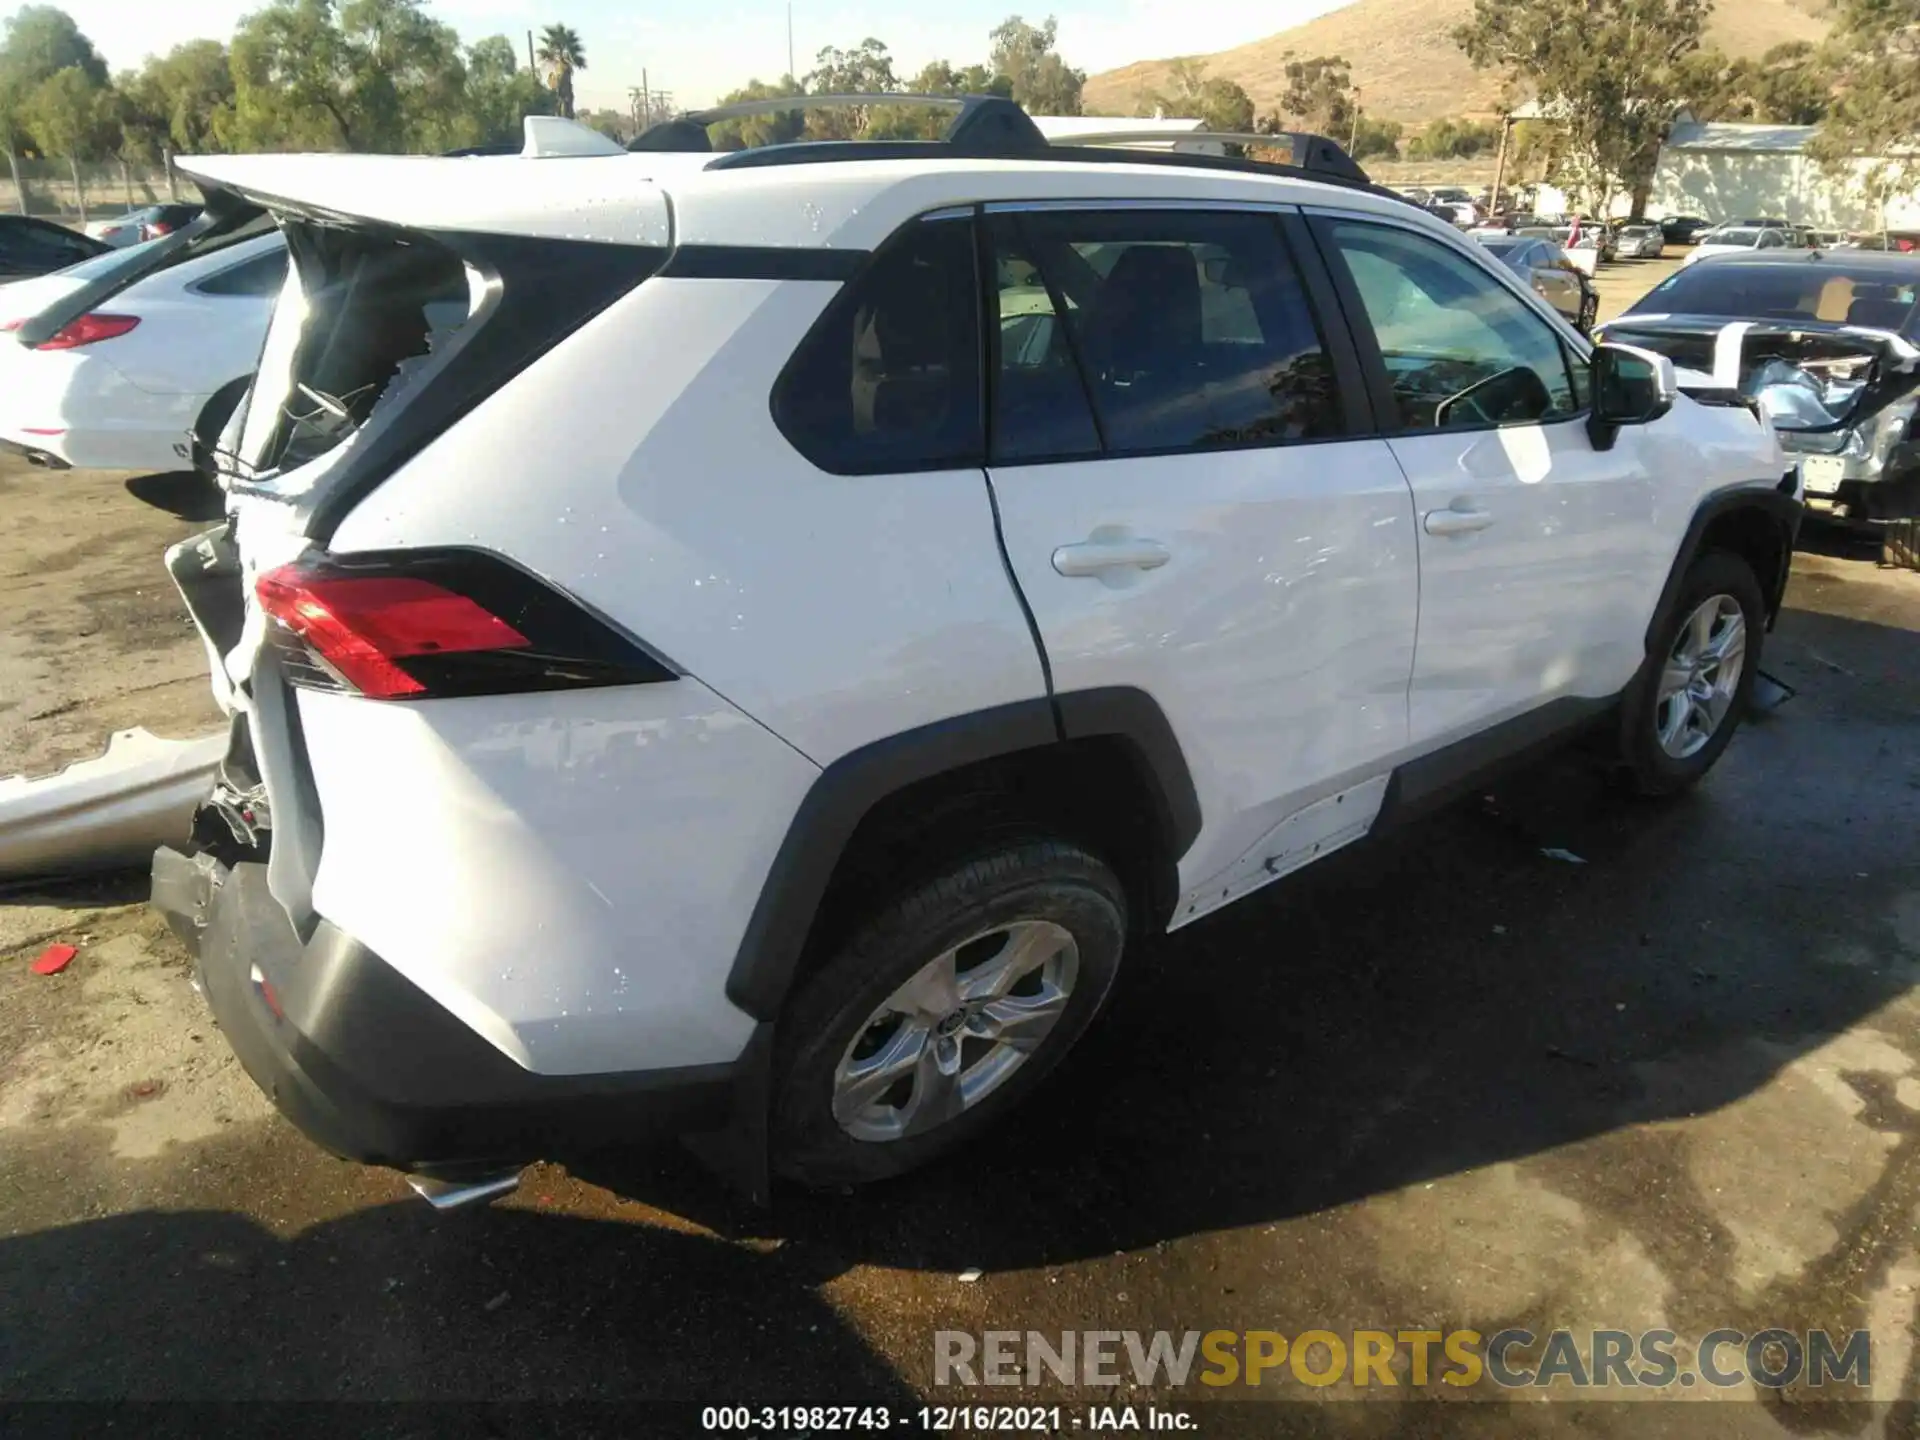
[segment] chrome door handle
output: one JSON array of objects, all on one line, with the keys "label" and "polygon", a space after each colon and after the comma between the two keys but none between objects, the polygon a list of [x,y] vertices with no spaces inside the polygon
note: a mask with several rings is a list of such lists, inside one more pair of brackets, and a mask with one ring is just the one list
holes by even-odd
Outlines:
[{"label": "chrome door handle", "polygon": [[1061,576],[1072,577],[1094,576],[1125,569],[1150,570],[1167,564],[1172,556],[1169,549],[1159,542],[1147,539],[1123,539],[1090,541],[1056,548],[1052,556],[1053,567]]},{"label": "chrome door handle", "polygon": [[1424,519],[1424,530],[1430,535],[1442,537],[1463,535],[1485,530],[1495,523],[1492,512],[1447,508],[1428,512]]}]

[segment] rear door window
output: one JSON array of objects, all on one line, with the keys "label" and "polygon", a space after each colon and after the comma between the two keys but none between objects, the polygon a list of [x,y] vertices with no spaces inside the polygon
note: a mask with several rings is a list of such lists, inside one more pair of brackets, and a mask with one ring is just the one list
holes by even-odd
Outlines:
[{"label": "rear door window", "polygon": [[831,304],[795,352],[774,388],[774,419],[793,446],[823,470],[842,475],[958,468],[985,462],[981,404],[981,311],[972,225],[967,217],[917,222],[889,243]]},{"label": "rear door window", "polygon": [[[996,291],[990,326],[992,397],[990,458],[993,464],[1084,458],[1100,453],[1100,442],[1089,395],[1061,312],[1072,309],[1071,301],[1050,291],[1013,215],[989,216]],[[1101,257],[1089,260],[1098,269]]]},{"label": "rear door window", "polygon": [[[1272,216],[1236,212],[1131,210],[1030,212],[995,219],[996,265],[1015,258],[1042,282],[1024,287],[1036,308],[1044,292],[1048,332],[1045,354],[1022,349],[1052,377],[1074,360],[1084,380],[1083,400],[1054,378],[1047,381],[1058,424],[1071,426],[1088,398],[1105,452],[1119,454],[1262,445],[1312,440],[1345,433],[1331,365],[1301,278]],[[1028,376],[1008,359],[1008,289],[1003,283],[1000,363],[996,458],[1018,458],[1032,426],[1016,398]]]}]

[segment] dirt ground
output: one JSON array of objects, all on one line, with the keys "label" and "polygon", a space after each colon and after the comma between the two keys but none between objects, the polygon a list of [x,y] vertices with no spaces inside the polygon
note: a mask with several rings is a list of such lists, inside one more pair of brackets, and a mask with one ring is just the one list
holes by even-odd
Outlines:
[{"label": "dirt ground", "polygon": [[[1716,1328],[1870,1329],[1875,1405],[1732,1390],[1736,1404],[1537,1404],[1476,1390],[1484,1404],[1405,1404],[1409,1390],[1309,1389],[1279,1375],[1238,1401],[1195,1391],[1035,1391],[1050,1402],[1151,1401],[1197,1411],[1205,1435],[1913,1435],[1915,1424],[1920,1132],[1920,575],[1884,571],[1840,539],[1814,536],[1765,662],[1798,696],[1743,732],[1703,790],[1673,805],[1633,804],[1571,760],[1555,761],[1414,829],[1363,846],[1131,957],[1110,1013],[1017,1121],[938,1169],[859,1195],[781,1193],[771,1213],[742,1205],[681,1150],[546,1163],[499,1206],[437,1218],[393,1175],[329,1159],[281,1122],[239,1069],[188,983],[185,952],[144,909],[139,875],[0,893],[0,1427],[21,1434],[66,1412],[4,1408],[42,1400],[596,1401],[625,1433],[685,1433],[699,1421],[642,1402],[917,1404],[1028,1397],[933,1388],[934,1331],[1107,1329],[1669,1329],[1695,1339]],[[183,736],[211,722],[201,652],[157,562],[164,545],[205,523],[190,482],[0,466],[0,774],[95,754],[109,731],[138,723]],[[417,1406],[352,1412],[362,1434],[552,1433],[551,1413],[426,1411]],[[157,1408],[122,1423],[134,1434],[214,1432],[200,1413]],[[285,1425],[342,1423],[336,1413],[272,1409],[221,1422]],[[50,939],[81,947],[67,972],[41,978],[28,963]]]}]

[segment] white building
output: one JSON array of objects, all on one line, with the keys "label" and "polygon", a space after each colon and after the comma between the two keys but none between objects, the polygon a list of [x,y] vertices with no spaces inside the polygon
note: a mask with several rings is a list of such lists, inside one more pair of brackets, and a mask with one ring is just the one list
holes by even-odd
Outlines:
[{"label": "white building", "polygon": [[1676,119],[1660,155],[1648,208],[1650,216],[1689,215],[1713,220],[1772,217],[1817,227],[1843,229],[1920,228],[1920,195],[1910,191],[1890,198],[1884,223],[1867,198],[1860,181],[1869,172],[1871,162],[1861,161],[1852,182],[1828,174],[1804,150],[1816,132],[1816,127],[1699,122],[1683,111]]}]

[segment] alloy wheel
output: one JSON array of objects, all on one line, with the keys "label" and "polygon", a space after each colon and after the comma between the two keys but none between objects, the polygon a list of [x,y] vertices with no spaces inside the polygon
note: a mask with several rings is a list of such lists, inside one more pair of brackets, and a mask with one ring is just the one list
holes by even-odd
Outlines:
[{"label": "alloy wheel", "polygon": [[1654,724],[1662,752],[1676,760],[1689,759],[1706,747],[1725,724],[1737,695],[1745,665],[1747,637],[1745,614],[1736,598],[1722,593],[1703,601],[1684,622],[1661,674],[1654,713]]},{"label": "alloy wheel", "polygon": [[1078,948],[1071,932],[1048,920],[1022,920],[999,926],[930,959],[872,1013],[843,1055],[835,1071],[832,1107],[838,1125],[856,1141],[886,1142],[923,1134],[982,1102],[1043,1046],[1069,1005],[1079,968]]}]

